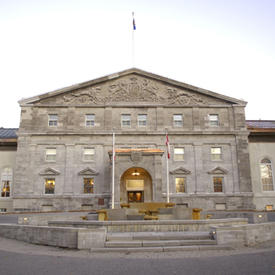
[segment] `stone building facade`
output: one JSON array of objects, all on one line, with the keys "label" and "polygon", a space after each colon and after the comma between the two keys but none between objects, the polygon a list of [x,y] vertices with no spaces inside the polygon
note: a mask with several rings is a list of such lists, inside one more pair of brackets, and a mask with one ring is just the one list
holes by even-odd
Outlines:
[{"label": "stone building facade", "polygon": [[169,162],[169,195],[172,202],[205,209],[254,209],[248,147],[248,131],[246,125],[244,109],[246,102],[215,93],[133,68],[125,71],[20,101],[21,111],[20,127],[18,131],[18,142],[15,180],[13,192],[13,204],[15,210],[55,210],[90,209],[110,206],[112,174],[112,134],[115,133],[116,156],[115,161],[115,206],[118,207],[122,202],[147,201],[165,201],[167,196],[166,187],[167,176],[165,134],[169,135],[171,155]]},{"label": "stone building facade", "polygon": [[271,121],[261,120],[257,121],[249,120],[247,122],[248,130],[250,131],[249,140],[249,147],[250,159],[251,173],[253,192],[254,197],[253,201],[257,209],[263,209],[270,210],[275,208],[275,175],[274,177],[275,169],[274,165],[275,161],[275,121]]},{"label": "stone building facade", "polygon": [[14,177],[14,173],[16,158],[17,139],[16,130],[18,129],[10,128],[2,128],[1,126],[0,131],[0,212],[13,211],[13,202],[12,197],[13,191]]}]

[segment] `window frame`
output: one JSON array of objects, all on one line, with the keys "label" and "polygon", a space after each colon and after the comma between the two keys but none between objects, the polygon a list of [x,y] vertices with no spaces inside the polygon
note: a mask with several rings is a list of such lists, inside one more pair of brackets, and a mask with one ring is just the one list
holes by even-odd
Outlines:
[{"label": "window frame", "polygon": [[[274,180],[274,175],[272,161],[267,157],[263,158],[262,158],[260,162],[260,176],[261,188],[262,192],[273,192],[275,191]],[[269,178],[271,182],[271,184],[265,184],[263,183],[263,179],[264,179],[262,175],[262,167],[263,165],[268,166],[270,166],[271,177]],[[264,190],[264,185],[267,186],[272,186],[272,190]]]},{"label": "window frame", "polygon": [[[95,155],[95,148],[93,147],[84,147],[83,149],[83,153],[82,160],[86,162],[90,162],[94,161]],[[87,150],[93,150],[93,153],[91,154],[85,154],[86,149]],[[91,156],[90,158],[86,158],[85,156]]]},{"label": "window frame", "polygon": [[[213,191],[215,193],[224,193],[225,187],[225,177],[222,175],[216,175],[212,177],[212,181]],[[222,179],[221,186],[221,190],[223,191],[214,191],[216,190],[217,184],[215,184],[215,179]]]},{"label": "window frame", "polygon": [[[93,113],[89,114],[85,114],[85,127],[95,127],[95,114],[91,114]],[[90,116],[93,118],[88,118],[88,116]]]},{"label": "window frame", "polygon": [[[83,177],[83,182],[82,180],[83,186],[83,194],[87,195],[94,194],[95,192],[95,182],[94,177]],[[92,182],[92,187],[90,187],[92,190],[92,192],[86,192],[84,191],[88,189],[85,189],[85,184],[91,184],[89,183],[85,183],[86,180],[91,180]]]},{"label": "window frame", "polygon": [[[184,161],[185,159],[184,160],[185,152],[185,148],[183,147],[175,147],[173,148],[174,150],[173,149],[174,157],[174,161]],[[178,149],[182,149],[183,151],[183,153],[182,154],[176,153],[177,148]],[[176,156],[182,156],[182,159],[177,158]]]},{"label": "window frame", "polygon": [[[186,177],[182,176],[177,176],[174,178],[175,188],[175,193],[178,194],[186,194],[187,192],[187,182]],[[184,188],[184,192],[177,191],[177,179],[183,179],[184,182],[182,183],[184,183],[183,188]]]},{"label": "window frame", "polygon": [[[209,117],[209,125],[212,127],[218,127],[220,125],[219,114],[209,114],[208,119]],[[216,117],[215,121],[214,119],[210,119],[212,118],[214,118],[212,117]]]},{"label": "window frame", "polygon": [[[137,119],[138,128],[139,127],[147,127],[147,114],[138,114]],[[142,120],[142,119],[139,118],[143,116],[144,117],[146,118]],[[143,122],[144,122],[145,120],[145,124],[140,123]]]},{"label": "window frame", "polygon": [[[56,187],[55,189],[56,183],[56,179],[53,177],[46,177],[48,178],[44,178],[44,194],[47,195],[55,195],[55,191]],[[53,190],[52,194],[51,192],[46,192],[47,188],[46,190],[47,186],[47,181],[53,181]]]},{"label": "window frame", "polygon": [[[13,169],[10,167],[5,167],[2,172],[1,175],[0,189],[1,193],[0,195],[0,199],[4,199],[3,200],[12,198],[13,179]],[[9,192],[9,196],[2,196],[2,192],[5,192],[6,195],[7,191],[2,191],[5,187],[4,188],[5,182],[8,182]]]},{"label": "window frame", "polygon": [[[130,128],[131,126],[131,114],[121,114],[121,127],[124,128]],[[128,123],[126,124],[124,123],[129,121],[129,125]],[[126,116],[128,116],[128,119],[125,119]]]},{"label": "window frame", "polygon": [[[178,127],[183,127],[183,115],[181,114],[173,114],[173,127],[175,127],[180,128]],[[181,118],[180,120],[174,118],[178,117],[177,116]]]},{"label": "window frame", "polygon": [[[48,114],[48,127],[57,127],[58,125],[58,114]],[[51,116],[56,116],[56,118],[51,118]]]},{"label": "window frame", "polygon": [[[57,149],[53,147],[51,148],[46,148],[45,153],[45,161],[48,162],[56,162],[57,150]],[[47,154],[48,150],[49,151],[51,150],[55,150],[55,154]],[[47,158],[50,156],[54,156],[54,157],[53,159]]]},{"label": "window frame", "polygon": [[[222,147],[220,146],[212,146],[210,149],[211,161],[222,161]],[[220,153],[218,155],[216,152],[216,154],[211,151],[214,149],[220,149]],[[219,156],[219,158],[216,157]]]},{"label": "window frame", "polygon": [[[10,198],[11,196],[11,181],[8,179],[2,179],[1,182],[1,195],[0,197],[1,199],[6,198]],[[7,182],[8,186],[6,188],[5,185]],[[3,189],[8,188],[9,190],[7,191]],[[8,192],[8,197],[7,195]],[[4,196],[2,195],[5,194]]]}]

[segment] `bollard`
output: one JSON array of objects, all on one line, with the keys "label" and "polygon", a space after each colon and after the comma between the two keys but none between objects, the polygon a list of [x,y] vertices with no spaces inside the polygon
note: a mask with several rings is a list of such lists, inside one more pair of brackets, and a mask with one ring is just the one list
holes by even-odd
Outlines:
[{"label": "bollard", "polygon": [[199,208],[193,208],[192,211],[192,219],[195,220],[200,220],[200,212],[203,210]]}]

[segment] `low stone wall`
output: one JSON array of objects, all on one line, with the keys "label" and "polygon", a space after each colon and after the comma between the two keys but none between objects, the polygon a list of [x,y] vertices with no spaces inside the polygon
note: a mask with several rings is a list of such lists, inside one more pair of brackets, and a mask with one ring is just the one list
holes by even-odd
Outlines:
[{"label": "low stone wall", "polygon": [[275,222],[271,222],[267,223],[256,224],[238,225],[222,227],[213,227],[212,229],[215,233],[215,237],[218,244],[223,245],[229,245],[233,247],[252,246],[256,245],[263,242],[275,240]]},{"label": "low stone wall", "polygon": [[49,222],[49,226],[71,227],[80,228],[85,228],[94,229],[102,227],[106,228],[107,232],[156,232],[169,232],[176,231],[174,232],[187,231],[210,231],[211,227],[216,226],[227,226],[247,224],[247,219],[218,219],[216,220],[167,220],[145,221],[141,220],[115,221],[83,221],[79,222],[61,221],[55,221]]},{"label": "low stone wall", "polygon": [[269,220],[269,214],[268,212],[258,211],[203,211],[202,214],[203,217],[207,217],[209,214],[211,219],[218,219],[237,218],[246,218],[248,219],[248,223],[264,223],[273,220]]},{"label": "low stone wall", "polygon": [[41,226],[20,225],[12,224],[0,224],[0,236],[3,237],[40,245],[46,245],[59,247],[81,249],[100,248],[104,247],[106,236],[106,229],[102,228],[99,228],[95,230],[91,229],[69,228]]},{"label": "low stone wall", "polygon": [[54,214],[43,214],[39,213],[41,214],[27,215],[20,215],[18,218],[18,224],[29,225],[40,225],[38,226],[48,225],[48,222],[51,221],[81,221],[82,219],[81,217],[87,215],[84,213],[70,213],[70,215]]}]

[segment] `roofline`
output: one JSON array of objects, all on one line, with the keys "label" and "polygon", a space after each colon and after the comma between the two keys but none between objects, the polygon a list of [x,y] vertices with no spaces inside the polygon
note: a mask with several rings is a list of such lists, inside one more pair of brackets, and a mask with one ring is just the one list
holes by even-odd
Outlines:
[{"label": "roofline", "polygon": [[36,96],[20,100],[17,102],[21,105],[30,104],[39,100],[58,95],[66,92],[71,91],[78,89],[83,88],[100,83],[105,82],[109,80],[114,79],[131,74],[135,74],[145,76],[152,79],[171,84],[172,85],[187,89],[193,91],[206,95],[228,101],[234,104],[237,104],[242,106],[246,106],[247,102],[242,100],[226,96],[201,88],[181,82],[142,70],[137,68],[131,68],[115,73],[111,74],[92,80],[69,86],[59,89],[46,93],[41,94]]}]

